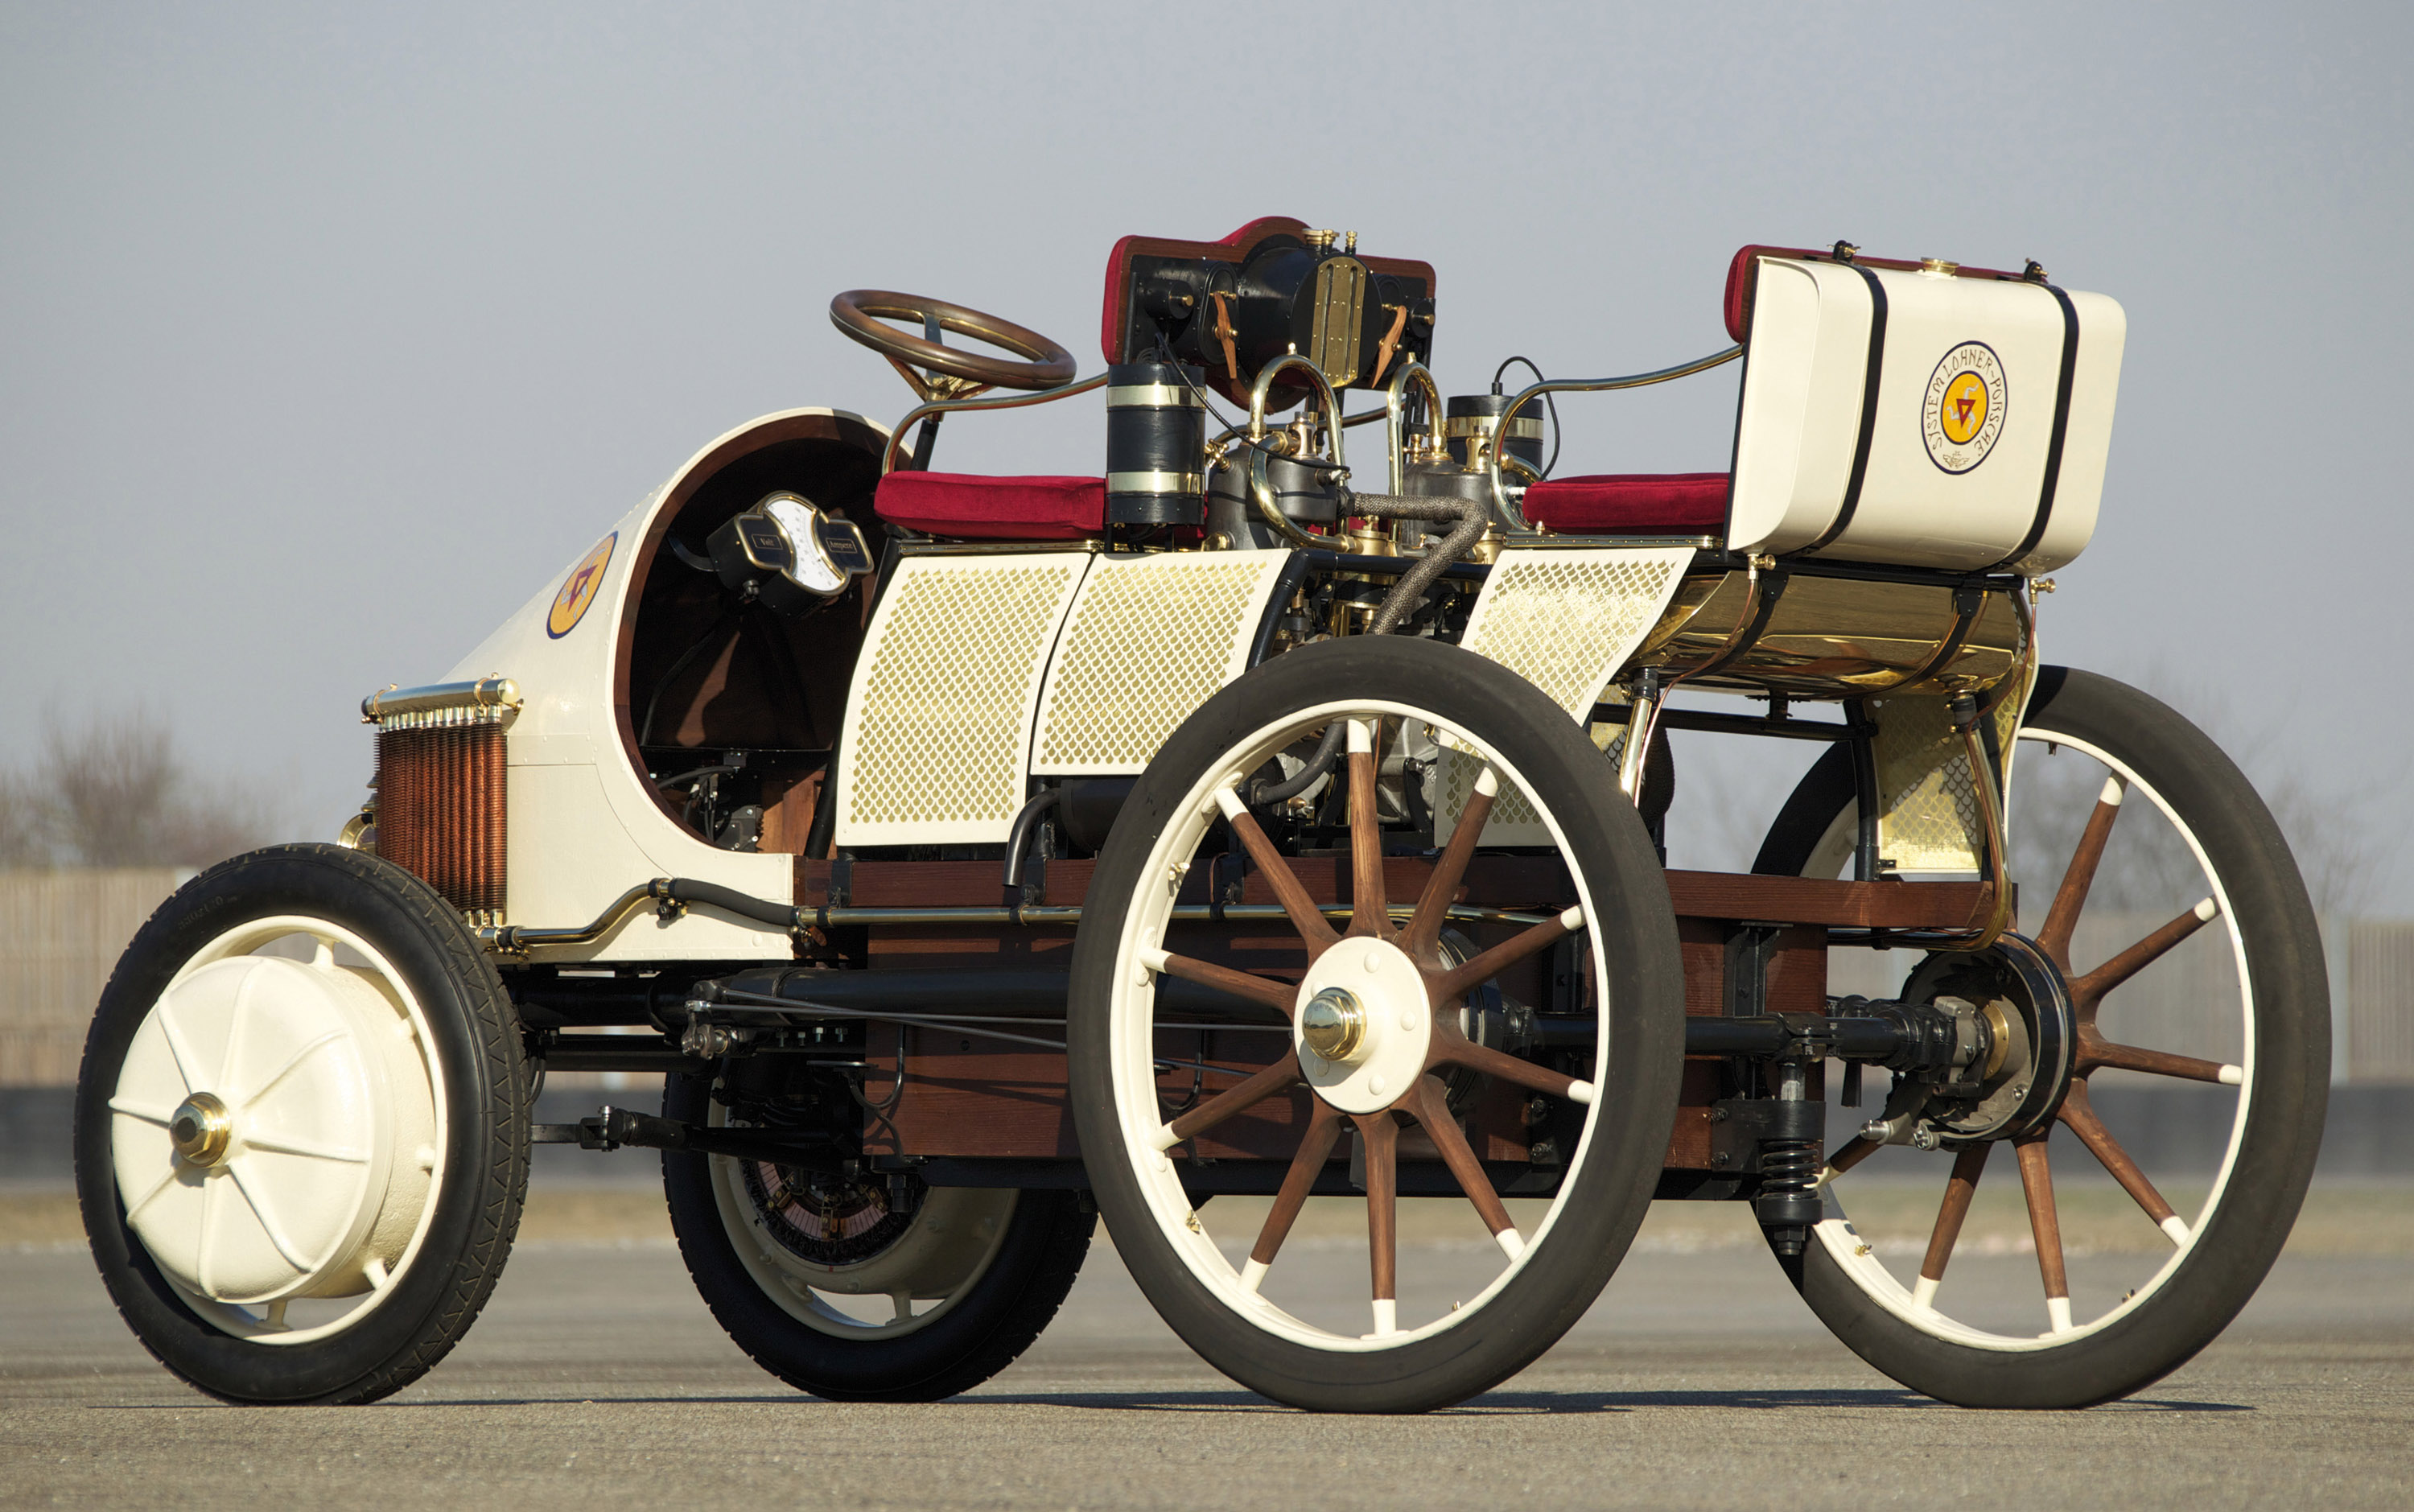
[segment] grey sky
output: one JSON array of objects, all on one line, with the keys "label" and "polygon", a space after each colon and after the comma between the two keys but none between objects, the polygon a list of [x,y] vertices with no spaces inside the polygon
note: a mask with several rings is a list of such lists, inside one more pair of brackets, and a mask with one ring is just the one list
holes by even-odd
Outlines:
[{"label": "grey sky", "polygon": [[[42,708],[143,704],[171,718],[201,766],[272,774],[310,832],[330,831],[367,773],[359,696],[438,674],[706,440],[759,412],[825,402],[892,420],[910,401],[885,365],[829,328],[828,295],[868,284],[950,297],[1051,333],[1094,367],[1103,260],[1120,233],[1213,236],[1262,213],[1357,230],[1366,250],[1430,259],[1440,272],[1438,367],[1451,391],[1475,391],[1512,351],[1563,375],[1655,367],[1724,344],[1716,307],[1726,259],[1743,242],[1826,243],[2001,265],[2035,256],[2064,283],[2122,299],[2130,337],[2100,532],[2046,606],[2047,655],[2145,681],[2250,750],[2250,765],[2361,805],[2391,851],[2407,824],[2413,718],[2391,671],[2413,532],[2403,457],[2413,343],[2399,269],[2409,236],[2408,18],[2399,7],[0,7],[0,760],[26,755]],[[1669,389],[1571,401],[1565,472],[1722,467],[1734,412],[1732,369]],[[949,427],[943,466],[1069,472],[1100,468],[1101,416],[1078,402]],[[2392,866],[2377,902],[2414,911],[2414,866]]]}]

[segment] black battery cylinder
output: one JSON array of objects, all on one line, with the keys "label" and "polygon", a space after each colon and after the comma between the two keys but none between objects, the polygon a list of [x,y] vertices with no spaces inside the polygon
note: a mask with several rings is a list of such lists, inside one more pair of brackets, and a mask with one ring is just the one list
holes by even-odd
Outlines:
[{"label": "black battery cylinder", "polygon": [[1110,366],[1108,385],[1107,519],[1110,525],[1195,525],[1203,521],[1204,458],[1203,411],[1194,387],[1203,376],[1199,368],[1154,361]]},{"label": "black battery cylinder", "polygon": [[[1447,400],[1445,411],[1445,439],[1451,457],[1464,467],[1469,437],[1490,434],[1515,396],[1495,394],[1453,397]],[[1510,432],[1505,442],[1505,454],[1527,463],[1539,472],[1543,458],[1544,413],[1539,397],[1519,411],[1510,423]]]}]

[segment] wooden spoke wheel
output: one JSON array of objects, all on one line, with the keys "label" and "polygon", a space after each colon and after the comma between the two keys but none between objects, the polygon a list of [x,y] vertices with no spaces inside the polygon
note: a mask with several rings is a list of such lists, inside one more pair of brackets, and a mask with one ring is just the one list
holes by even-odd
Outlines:
[{"label": "wooden spoke wheel", "polygon": [[[1615,1269],[1649,1202],[1667,1142],[1680,1067],[1681,966],[1665,881],[1647,834],[1603,758],[1560,709],[1490,662],[1430,641],[1363,638],[1309,646],[1247,674],[1179,727],[1143,775],[1101,854],[1073,960],[1069,1034],[1073,1097],[1084,1160],[1121,1259],[1168,1323],[1210,1363],[1263,1395],[1316,1410],[1421,1412],[1483,1391],[1536,1358],[1579,1317]],[[1552,1041],[1583,1046],[1559,1055],[1498,1032],[1502,982],[1531,982],[1559,947],[1577,982]],[[1304,794],[1316,843],[1300,846],[1301,822],[1254,813],[1247,797],[1257,779],[1296,767],[1335,721],[1347,727],[1346,750],[1328,781]],[[1270,1209],[1227,1229],[1203,1196],[1238,1146],[1284,1172]],[[1282,919],[1233,931],[1175,914],[1191,876],[1278,901]],[[1477,1253],[1400,1246],[1403,1193],[1474,1220]],[[1479,921],[1453,907],[1481,867],[1513,859],[1538,895]],[[1342,1195],[1363,1208],[1364,1250],[1292,1238],[1309,1198]],[[1486,1153],[1499,1137],[1479,1113],[1487,1085],[1520,1113],[1512,1161]],[[1456,820],[1437,854],[1416,838],[1421,805]],[[1520,1223],[1502,1196],[1529,1190],[1545,1199]],[[1530,1163],[1525,1140],[1546,1141],[1549,1164]]]},{"label": "wooden spoke wheel", "polygon": [[[759,1365],[801,1390],[836,1400],[940,1400],[985,1381],[1012,1362],[1051,1322],[1078,1276],[1095,1223],[1071,1191],[948,1188],[720,1156],[665,1151],[663,1160],[669,1213],[683,1259],[715,1319]],[[664,1115],[691,1122],[728,1123],[708,1076],[674,1076],[665,1086]]]},{"label": "wooden spoke wheel", "polygon": [[76,1093],[75,1158],[80,1202],[98,1270],[129,1326],[165,1366],[202,1390],[238,1403],[349,1403],[381,1398],[424,1374],[469,1327],[501,1270],[524,1198],[528,1146],[526,1081],[515,1016],[496,972],[456,910],[394,863],[336,846],[302,845],[258,851],[213,868],[177,891],[142,928],[102,992]]},{"label": "wooden spoke wheel", "polygon": [[[1934,1109],[1928,1153],[1851,1138],[1831,1149],[1826,1211],[1796,1277],[1804,1297],[1842,1340],[1880,1370],[1913,1388],[1967,1406],[2079,1407],[2122,1396],[2162,1377],[2213,1340],[2246,1302],[2281,1250],[2310,1177],[2322,1126],[2330,1065],[2327,992],[2314,912],[2279,830],[2243,776],[2202,733],[2147,694],[2085,672],[2047,667],[2022,722],[2013,769],[2011,850],[2024,931],[1985,955],[1934,954],[1911,971],[1905,995],[1992,997],[2012,1031],[2013,1055],[1989,1099]],[[1812,769],[1781,813],[1755,870],[1834,876],[1847,864],[1855,828],[1850,762],[1840,748]],[[1983,1236],[1972,1216],[2004,1183],[2015,1183]]]}]

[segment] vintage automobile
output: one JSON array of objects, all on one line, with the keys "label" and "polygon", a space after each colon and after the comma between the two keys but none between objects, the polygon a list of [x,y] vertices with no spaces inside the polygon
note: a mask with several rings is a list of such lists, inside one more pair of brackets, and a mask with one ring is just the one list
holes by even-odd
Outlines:
[{"label": "vintage automobile", "polygon": [[[1958,1404],[2074,1408],[2137,1391],[2213,1340],[2278,1255],[2308,1182],[2325,1111],[2330,1016],[2315,916],[2279,829],[2230,760],[2171,709],[2112,680],[2039,662],[2034,606],[2094,528],[2126,327],[2118,304],[2021,272],[1754,245],[1728,271],[1725,350],[1673,368],[1599,380],[1447,397],[1432,375],[1436,272],[1272,217],[1213,242],[1126,237],[1108,260],[1100,375],[1035,332],[943,301],[857,290],[831,303],[839,330],[888,357],[920,399],[894,429],[828,408],[772,412],[707,444],[437,683],[372,693],[373,796],[337,844],[271,847],[193,878],[143,926],[99,1002],[77,1099],[77,1180],[97,1265],[131,1328],[183,1379],[237,1402],[362,1402],[412,1382],[461,1338],[495,1284],[518,1224],[532,1141],[659,1150],[678,1245],[711,1311],[770,1372],[827,1398],[927,1400],[965,1390],[1014,1360],[1059,1309],[1103,1214],[1121,1261],[1178,1335],[1239,1384],[1311,1410],[1420,1412],[1482,1393],[1536,1359],[1597,1299],[1655,1198],[1744,1203],[1810,1308],[1879,1371]],[[1734,361],[1741,374],[1731,463],[1715,473],[1557,477],[1542,449],[1560,397],[1681,379]],[[1698,801],[1774,818],[1749,875],[1666,869],[1674,730],[1815,754],[1788,797],[1707,787]],[[943,419],[1083,397],[1107,408],[1099,473],[996,478],[931,470]],[[546,1070],[666,1072],[662,1107],[531,1124]],[[2138,1087],[2196,1083],[2198,1142],[2119,1134],[2106,1112]],[[2023,1197],[2033,1255],[1957,1245],[1990,1163]],[[2065,1250],[2073,1160],[2109,1175],[2122,1238]],[[2125,1018],[2120,986],[2161,959],[2195,973],[2179,1015]],[[1312,1196],[1363,1204],[1365,1242],[1285,1243]],[[1911,1190],[1929,1240],[1871,1243],[1850,1212]],[[1830,994],[1831,974],[1891,961],[1892,995]],[[1473,1245],[1400,1244],[1403,1202],[1424,1234],[1463,1221]]]}]

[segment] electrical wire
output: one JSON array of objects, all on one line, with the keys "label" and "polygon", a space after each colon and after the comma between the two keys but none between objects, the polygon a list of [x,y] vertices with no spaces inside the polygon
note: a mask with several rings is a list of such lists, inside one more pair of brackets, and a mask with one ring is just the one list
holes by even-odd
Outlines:
[{"label": "electrical wire", "polygon": [[[1555,469],[1559,453],[1563,433],[1556,413],[1554,396],[1546,393],[1543,397],[1549,416],[1553,442],[1550,457],[1540,475],[1546,479]],[[1492,383],[1492,395],[1499,397],[1503,392],[1502,379],[1511,367],[1523,363],[1533,374],[1537,383],[1548,381],[1532,360],[1522,355],[1513,355],[1503,361],[1496,372]],[[1499,442],[1505,450],[1505,436]]]}]

